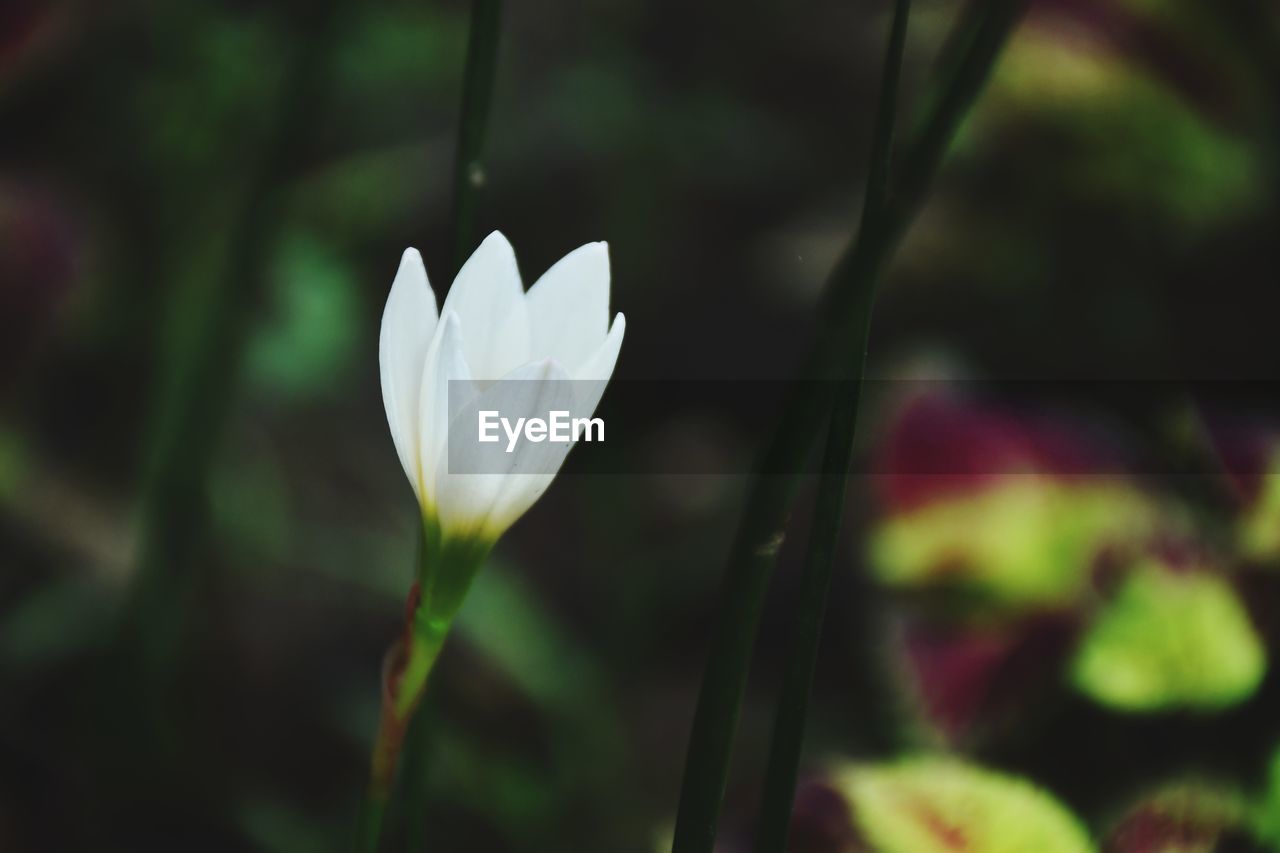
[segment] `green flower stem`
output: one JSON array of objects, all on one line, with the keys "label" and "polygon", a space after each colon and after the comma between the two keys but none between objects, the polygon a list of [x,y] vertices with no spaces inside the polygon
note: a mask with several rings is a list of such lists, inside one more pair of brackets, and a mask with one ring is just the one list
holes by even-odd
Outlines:
[{"label": "green flower stem", "polygon": [[369,770],[369,784],[360,815],[360,832],[357,837],[357,849],[369,853],[377,849],[384,817],[396,782],[396,768],[406,732],[444,643],[448,630],[447,626],[439,630],[423,630],[417,627],[420,622],[411,616],[404,638],[392,648],[383,667],[383,705]]},{"label": "green flower stem", "polygon": [[764,597],[775,556],[785,533],[786,515],[797,484],[797,471],[830,407],[820,384],[803,380],[860,376],[865,358],[875,282],[923,198],[960,123],[981,90],[1002,47],[1025,5],[1025,0],[988,0],[966,23],[973,36],[962,41],[941,92],[904,159],[900,182],[889,195],[883,215],[859,231],[856,241],[842,256],[829,278],[823,324],[782,405],[780,418],[759,456],[741,521],[729,554],[721,600],[688,747],[672,853],[709,853],[713,849],[733,738]]},{"label": "green flower stem", "polygon": [[378,730],[374,741],[369,782],[361,812],[356,849],[365,853],[376,852],[381,833],[382,820],[393,792],[398,762],[410,721],[425,690],[429,676],[443,646],[448,630],[447,623],[434,629],[415,617],[424,605],[415,601],[411,607],[405,635],[389,652],[383,667],[383,701]]},{"label": "green flower stem", "polygon": [[[388,652],[383,662],[381,714],[372,752],[369,780],[361,810],[355,848],[366,853],[376,850],[380,839],[382,820],[394,790],[398,763],[408,732],[455,616],[474,578],[494,544],[487,539],[445,537],[433,517],[423,517],[416,579],[406,606],[403,633]],[[411,760],[424,750],[409,753]]]},{"label": "green flower stem", "polygon": [[[437,635],[443,640],[464,600],[474,578],[486,560],[494,543],[484,538],[444,537],[436,524],[429,520],[424,523],[422,553],[428,556],[421,560],[418,575],[418,587],[421,591],[421,599],[411,610],[412,637],[424,637],[428,645]],[[408,821],[406,837],[408,850],[424,850],[426,826],[420,812],[427,798],[428,762],[431,745],[429,734],[420,721],[407,741],[406,793]],[[402,694],[399,701],[406,730],[425,694],[426,677],[412,700]],[[434,663],[434,655],[428,658],[424,652],[416,662],[411,658],[404,677],[406,681],[417,678],[417,669],[425,664],[428,670]]]},{"label": "green flower stem", "polygon": [[[791,643],[775,715],[755,848],[758,853],[783,853],[786,845],[809,701],[840,528],[861,393],[861,363],[859,373],[841,387],[831,412],[809,545],[793,617]],[[869,177],[859,240],[875,233],[887,207],[897,93],[911,0],[896,0],[890,30],[872,148]]]},{"label": "green flower stem", "polygon": [[452,210],[452,267],[455,275],[473,248],[476,212],[480,190],[486,181],[482,157],[492,99],[497,60],[501,0],[473,0],[472,4],[460,116],[454,163]]}]

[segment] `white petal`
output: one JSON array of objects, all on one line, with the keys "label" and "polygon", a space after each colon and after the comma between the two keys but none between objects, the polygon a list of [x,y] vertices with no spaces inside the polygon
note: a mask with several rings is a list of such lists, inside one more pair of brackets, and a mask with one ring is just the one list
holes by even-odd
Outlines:
[{"label": "white petal", "polygon": [[471,373],[464,354],[462,329],[458,316],[450,311],[445,314],[428,352],[421,380],[419,423],[419,437],[422,495],[425,504],[435,504],[434,486],[438,468],[444,464],[441,456],[446,442],[450,413],[450,395],[453,394],[454,411],[458,410],[475,396],[476,391],[471,380]]},{"label": "white petal", "polygon": [[439,520],[447,535],[495,538],[521,516],[550,485],[572,446],[566,443],[518,441],[512,453],[505,453],[506,438],[503,434],[498,445],[481,445],[476,441],[479,411],[493,409],[512,422],[521,417],[546,417],[550,410],[572,410],[573,393],[568,374],[555,361],[548,359],[518,368],[491,385],[453,418],[449,426],[454,439],[445,452],[448,462],[440,466],[436,483]]},{"label": "white petal", "polygon": [[569,253],[549,269],[530,289],[527,296],[531,330],[532,353],[536,357],[552,357],[561,362],[572,375],[580,368],[605,339],[608,330],[610,269],[607,243],[598,242],[585,245]]},{"label": "white petal", "polygon": [[524,292],[513,250],[503,235],[495,231],[484,240],[460,270],[444,303],[443,312],[455,311],[466,331],[464,342],[466,359],[477,379],[494,380],[530,360],[530,331]]},{"label": "white petal", "polygon": [[382,315],[379,345],[379,356],[382,392],[389,426],[399,459],[420,500],[418,430],[419,396],[423,366],[438,320],[435,296],[429,284],[421,257],[416,249],[410,248],[404,252]]},{"label": "white petal", "polygon": [[590,417],[596,409],[615,368],[626,327],[625,316],[620,312],[616,317],[607,337],[574,376],[574,387],[577,400],[575,407],[575,416]]}]

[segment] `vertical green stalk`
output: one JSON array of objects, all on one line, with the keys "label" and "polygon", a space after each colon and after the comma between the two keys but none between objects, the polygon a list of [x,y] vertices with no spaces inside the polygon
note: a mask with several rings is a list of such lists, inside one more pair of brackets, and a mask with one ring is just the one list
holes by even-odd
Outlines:
[{"label": "vertical green stalk", "polygon": [[248,321],[259,296],[265,263],[277,234],[281,211],[281,185],[298,152],[310,139],[323,102],[338,0],[303,5],[294,37],[296,51],[281,89],[276,126],[247,186],[247,199],[230,236],[226,278],[212,297],[192,340],[177,341],[178,351],[165,354],[160,363],[172,364],[172,373],[154,402],[154,443],[143,485],[139,556],[122,638],[131,662],[139,667],[148,695],[139,702],[147,712],[167,716],[153,705],[161,700],[178,665],[189,606],[196,593],[196,571],[206,519],[205,486],[233,398]]},{"label": "vertical green stalk", "polygon": [[[861,228],[864,232],[873,227],[888,207],[892,154],[896,117],[898,90],[911,0],[896,0],[894,8],[884,66],[870,158],[868,186],[864,201],[863,216]],[[860,382],[862,377],[854,377]]]},{"label": "vertical green stalk", "polygon": [[808,550],[796,602],[789,652],[776,710],[755,845],[755,853],[782,853],[786,846],[810,694],[840,528],[860,392],[859,383],[851,383],[842,392],[832,411],[822,463],[823,471],[817,496]]},{"label": "vertical green stalk", "polygon": [[[777,705],[763,792],[755,847],[756,853],[781,853],[785,850],[811,691],[839,533],[862,388],[862,363],[859,359],[858,373],[839,386],[830,418],[809,545],[793,617],[791,642]],[[911,0],[896,0],[884,66],[859,240],[868,239],[880,226],[880,219],[887,209],[898,86]]]},{"label": "vertical green stalk", "polygon": [[736,724],[768,580],[785,531],[786,516],[796,485],[796,474],[829,408],[818,383],[803,381],[861,374],[866,351],[875,282],[927,190],[960,123],[978,95],[1026,0],[987,0],[967,23],[974,36],[964,40],[941,92],[903,162],[902,179],[872,228],[864,227],[836,265],[828,281],[821,327],[781,408],[780,418],[758,458],[741,521],[728,557],[720,607],[690,735],[672,853],[709,853],[713,848]]},{"label": "vertical green stalk", "polygon": [[381,713],[372,751],[369,779],[361,807],[355,850],[365,853],[374,853],[378,848],[384,817],[394,789],[397,766],[410,724],[423,695],[431,672],[442,648],[448,631],[448,621],[432,622],[423,618],[429,605],[416,595],[410,598],[403,635],[389,651],[382,670]]},{"label": "vertical green stalk", "polygon": [[394,791],[397,769],[410,727],[448,633],[452,618],[471,578],[487,553],[487,548],[449,547],[442,541],[439,529],[433,522],[424,520],[419,543],[415,582],[406,605],[401,635],[388,651],[384,659],[381,675],[380,717],[371,755],[369,777],[361,807],[354,850],[372,853],[378,849],[383,820]]},{"label": "vertical green stalk", "polygon": [[496,72],[501,0],[472,0],[469,35],[454,166],[451,220],[452,226],[452,270],[455,275],[473,248],[476,213],[480,192],[486,181],[483,154]]}]

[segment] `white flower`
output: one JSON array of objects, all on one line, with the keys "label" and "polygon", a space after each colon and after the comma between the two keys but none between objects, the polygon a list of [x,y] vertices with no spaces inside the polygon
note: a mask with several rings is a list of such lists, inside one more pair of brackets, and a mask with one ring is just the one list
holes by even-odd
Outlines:
[{"label": "white flower", "polygon": [[[477,410],[529,413],[560,407],[589,418],[613,372],[626,326],[622,313],[609,326],[609,263],[606,243],[589,243],[565,255],[525,293],[510,243],[496,231],[481,244],[459,272],[439,314],[419,252],[406,249],[384,310],[380,336],[381,387],[389,425],[400,461],[414,489],[428,526],[436,526],[444,539],[468,539],[491,543],[532,505],[552,481],[570,445],[524,442],[503,457],[503,470],[490,473],[450,473],[446,436],[464,430],[474,437]],[[458,441],[452,457],[459,471],[474,470],[465,464],[478,447],[471,441]],[[542,380],[595,380],[570,383]]]}]

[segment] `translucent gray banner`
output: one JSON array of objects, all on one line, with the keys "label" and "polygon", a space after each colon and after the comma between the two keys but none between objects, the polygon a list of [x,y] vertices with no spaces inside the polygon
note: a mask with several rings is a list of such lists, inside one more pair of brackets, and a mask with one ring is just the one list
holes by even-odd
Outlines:
[{"label": "translucent gray banner", "polygon": [[755,452],[788,409],[817,427],[800,431],[811,439],[824,433],[825,412],[838,395],[861,393],[858,447],[852,472],[933,475],[969,475],[982,472],[1106,476],[1142,474],[1177,475],[1210,471],[1251,476],[1278,470],[1280,442],[1280,382],[1050,381],[951,382],[912,380],[872,380],[861,383],[718,380],[615,380],[611,382],[525,379],[488,382],[450,382],[446,463],[450,474],[548,475],[562,468],[580,474],[666,474],[823,473],[820,453],[797,454],[803,461],[784,470],[758,467]]}]

